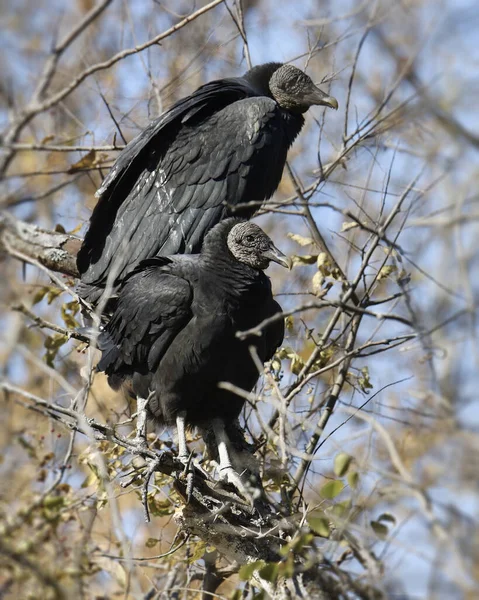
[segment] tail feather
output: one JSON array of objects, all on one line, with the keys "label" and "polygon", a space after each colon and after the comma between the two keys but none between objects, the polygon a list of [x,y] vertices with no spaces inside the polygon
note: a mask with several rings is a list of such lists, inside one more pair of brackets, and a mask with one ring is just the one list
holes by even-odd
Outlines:
[{"label": "tail feather", "polygon": [[108,375],[113,376],[118,364],[119,359],[120,361],[120,351],[117,345],[107,331],[102,331],[98,338],[98,347],[102,352],[101,358],[97,366],[97,370],[106,372]]}]

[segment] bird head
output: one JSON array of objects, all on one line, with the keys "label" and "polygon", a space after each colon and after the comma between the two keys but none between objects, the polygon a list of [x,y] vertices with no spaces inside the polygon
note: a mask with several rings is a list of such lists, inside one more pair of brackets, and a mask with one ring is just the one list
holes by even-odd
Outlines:
[{"label": "bird head", "polygon": [[330,96],[317,87],[313,82],[310,77],[298,68],[289,64],[284,64],[274,71],[269,81],[269,87],[272,96],[281,107],[287,110],[294,112],[305,113],[312,105],[322,105],[336,109],[338,108],[338,102],[334,97]]},{"label": "bird head", "polygon": [[232,227],[227,237],[227,245],[230,252],[238,261],[260,270],[266,269],[271,261],[275,262],[287,268],[290,268],[290,264],[287,258],[280,250],[276,248],[272,241],[259,226],[248,221],[241,221]]}]

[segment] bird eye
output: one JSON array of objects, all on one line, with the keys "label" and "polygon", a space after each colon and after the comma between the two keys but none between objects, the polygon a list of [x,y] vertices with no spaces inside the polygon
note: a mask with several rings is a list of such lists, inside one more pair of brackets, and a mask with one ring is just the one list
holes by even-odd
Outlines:
[{"label": "bird eye", "polygon": [[254,236],[252,235],[246,235],[242,240],[248,244],[252,244],[254,241]]}]

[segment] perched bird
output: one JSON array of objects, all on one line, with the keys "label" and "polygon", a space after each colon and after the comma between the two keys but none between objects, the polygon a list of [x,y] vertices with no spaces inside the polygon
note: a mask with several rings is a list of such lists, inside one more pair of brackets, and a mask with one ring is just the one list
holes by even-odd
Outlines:
[{"label": "perched bird", "polygon": [[[222,477],[243,491],[243,481],[233,467],[227,430],[239,416],[245,401],[244,396],[217,386],[221,382],[227,382],[247,393],[251,391],[259,378],[259,371],[251,352],[253,346],[261,363],[270,360],[283,339],[284,323],[281,317],[264,327],[261,335],[242,340],[235,333],[257,326],[266,319],[282,312],[279,304],[273,299],[270,280],[263,272],[272,260],[287,267],[287,259],[273,244],[270,238],[254,223],[229,217],[215,226],[206,236],[200,254],[158,257],[144,261],[121,285],[115,312],[97,340],[102,356],[97,368],[106,372],[113,388],[126,381],[143,406],[147,403],[148,413],[159,422],[177,426],[179,458],[187,464],[188,456],[184,426],[198,427],[205,438],[209,435],[215,439]],[[141,438],[145,431],[136,433]]]},{"label": "perched bird", "polygon": [[[253,68],[241,77],[221,79],[206,84],[178,102],[144,130],[122,151],[96,194],[98,198],[77,262],[81,280],[78,291],[82,297],[94,303],[98,301],[106,284],[114,284],[130,273],[141,260],[157,256],[199,252],[205,235],[216,224],[233,213],[248,219],[259,208],[258,203],[270,198],[279,185],[289,148],[304,125],[304,113],[313,105],[322,105],[338,109],[337,100],[321,91],[303,71],[290,64],[268,63]],[[257,203],[240,209],[243,203]]]}]

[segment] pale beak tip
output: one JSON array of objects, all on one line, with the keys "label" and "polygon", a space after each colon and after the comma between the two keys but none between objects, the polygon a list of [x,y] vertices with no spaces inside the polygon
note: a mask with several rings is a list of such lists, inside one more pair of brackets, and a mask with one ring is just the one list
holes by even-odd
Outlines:
[{"label": "pale beak tip", "polygon": [[338,110],[339,106],[339,104],[335,97],[330,96],[324,99],[324,104],[336,110]]},{"label": "pale beak tip", "polygon": [[278,257],[273,261],[289,270],[291,270],[292,266],[292,264],[291,260],[287,257],[283,255],[280,257]]},{"label": "pale beak tip", "polygon": [[269,260],[274,262],[290,270],[292,268],[292,264],[289,258],[284,255],[280,250],[273,246],[271,249],[262,254]]}]

